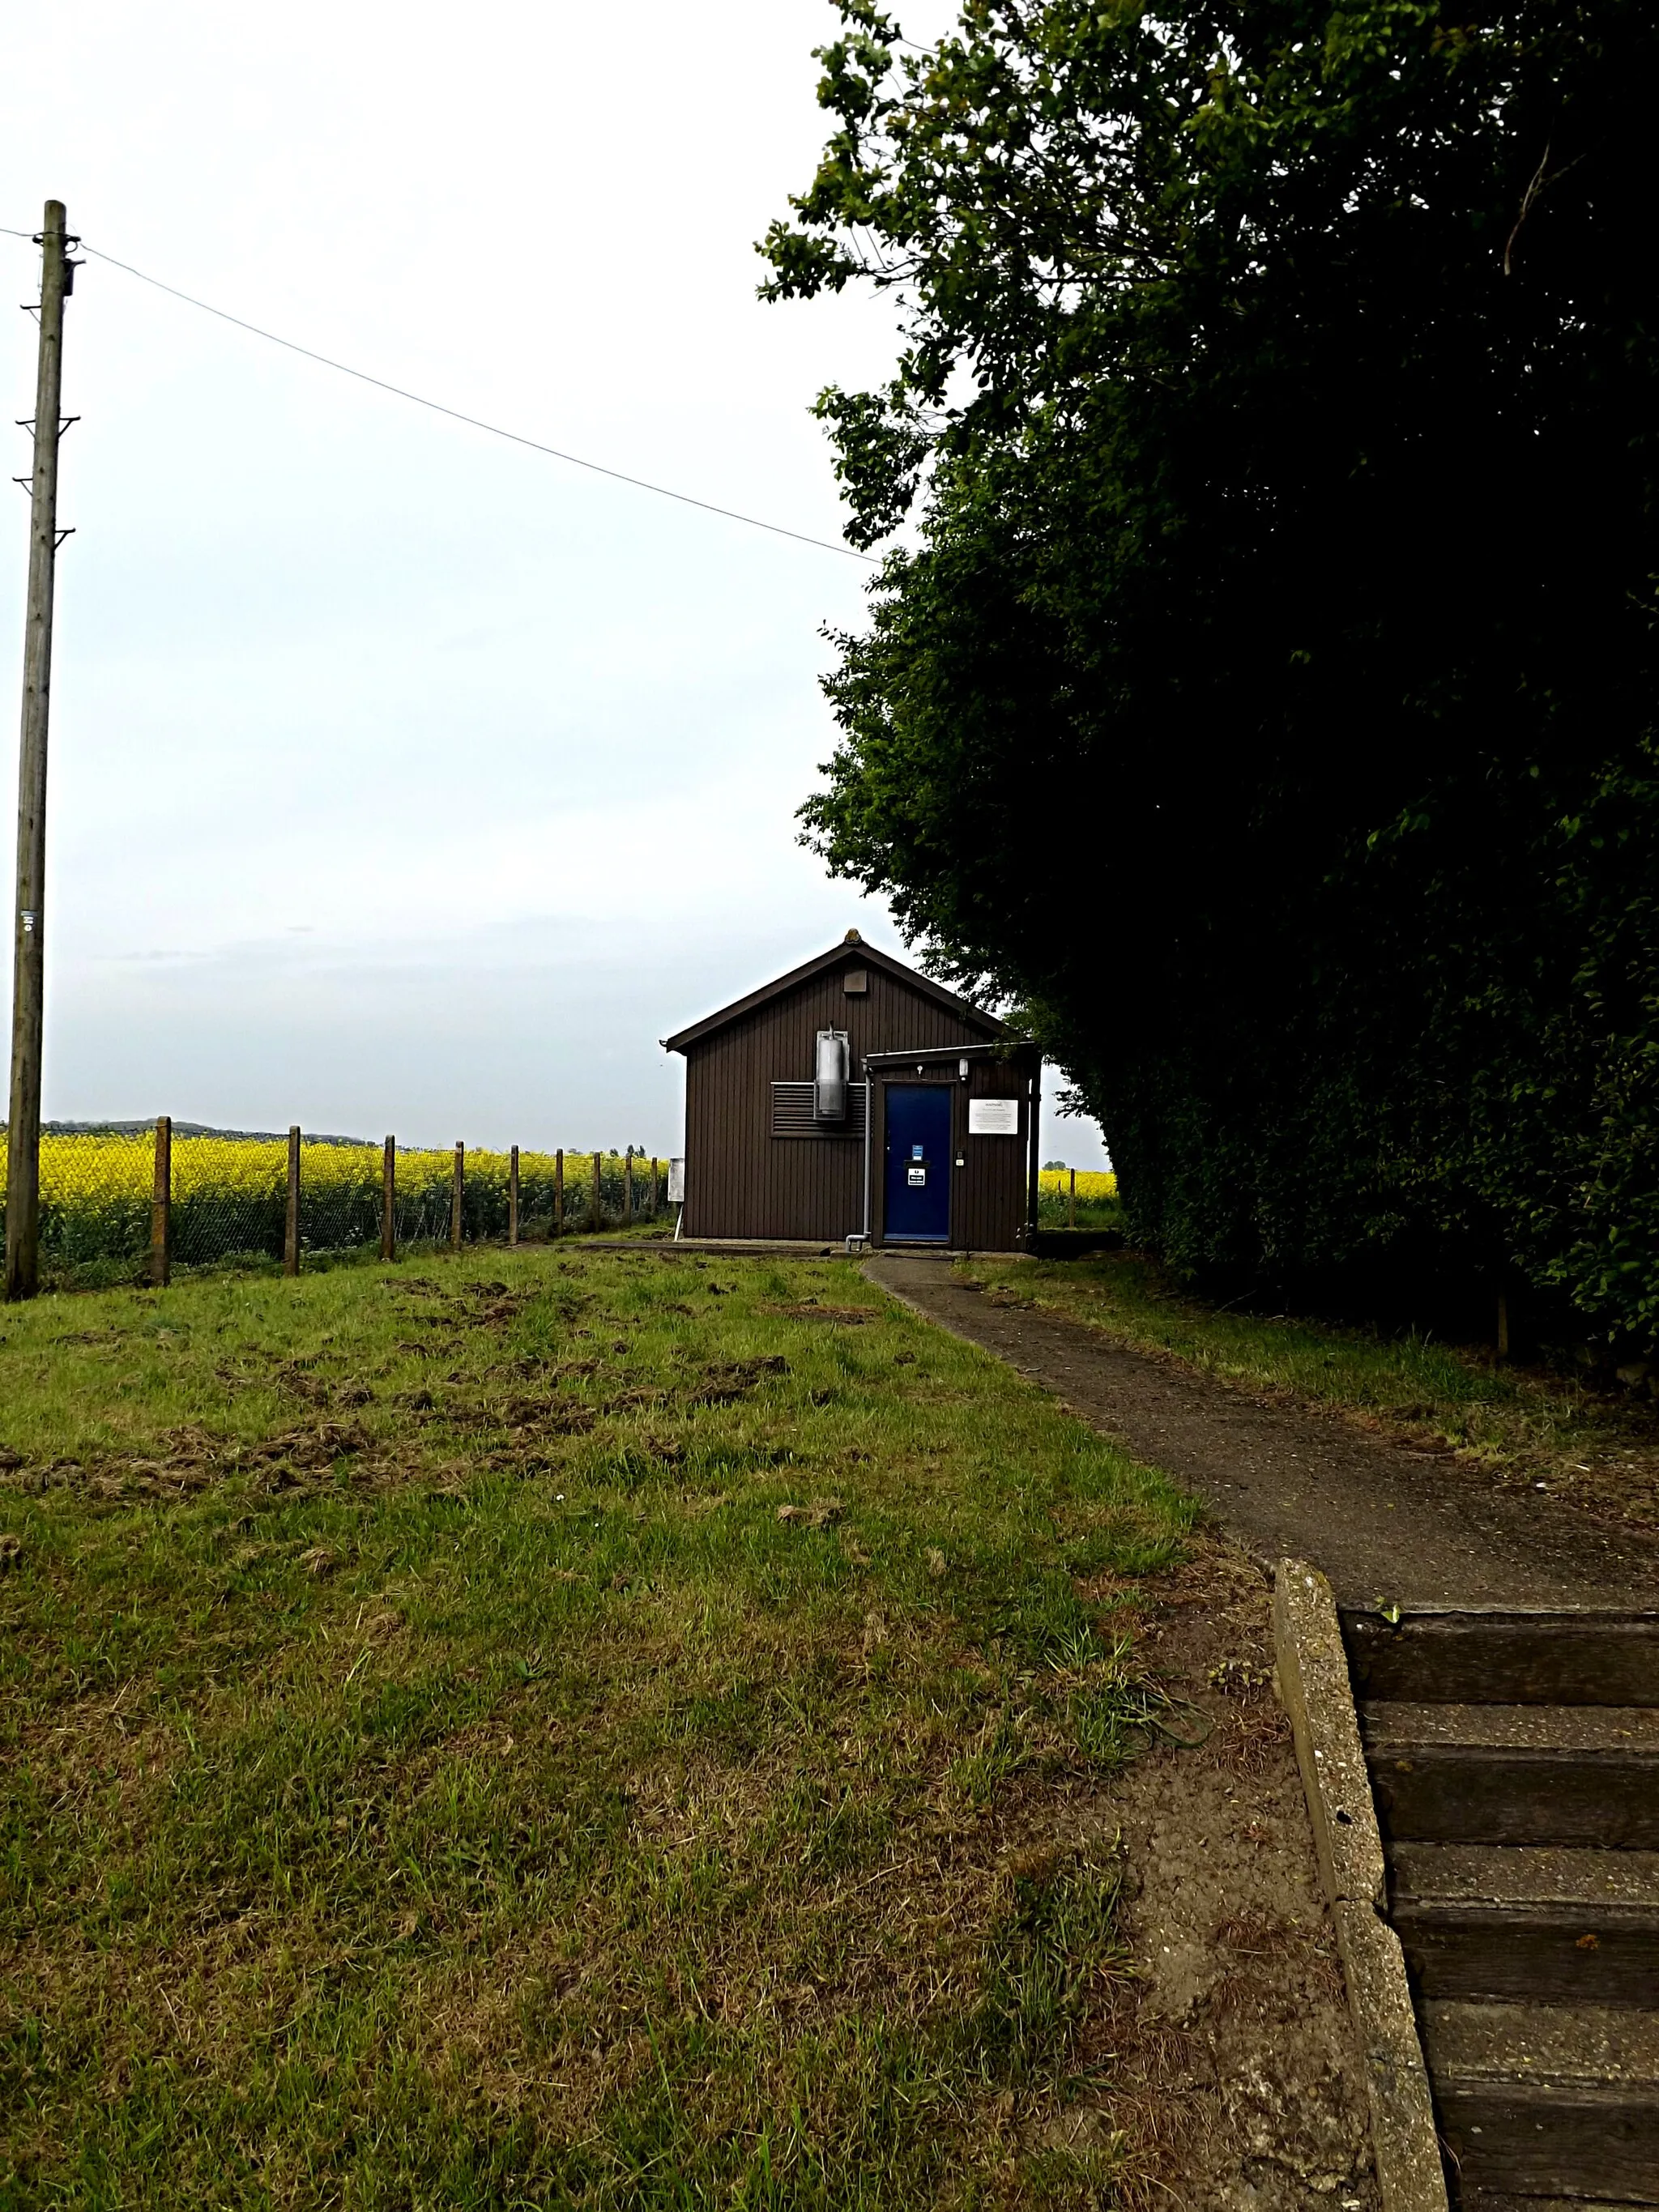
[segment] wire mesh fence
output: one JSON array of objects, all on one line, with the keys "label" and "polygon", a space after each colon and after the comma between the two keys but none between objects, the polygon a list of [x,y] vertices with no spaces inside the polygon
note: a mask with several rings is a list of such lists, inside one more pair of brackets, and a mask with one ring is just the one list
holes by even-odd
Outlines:
[{"label": "wire mesh fence", "polygon": [[[559,1235],[637,1227],[663,1218],[667,1164],[632,1152],[496,1152],[380,1146],[291,1131],[287,1136],[216,1133],[165,1121],[144,1125],[48,1126],[40,1137],[40,1279],[43,1288],[90,1288],[167,1278],[173,1268],[303,1264],[304,1260],[479,1243],[542,1241]],[[0,1208],[3,1207],[7,1164],[0,1123]]]},{"label": "wire mesh fence", "polygon": [[147,1133],[112,1132],[103,1141],[90,1140],[77,1132],[64,1139],[54,1133],[43,1137],[40,1148],[40,1234],[43,1259],[52,1279],[76,1277],[91,1285],[129,1279],[148,1256],[151,1233],[153,1140]]},{"label": "wire mesh fence", "polygon": [[1117,1226],[1121,1219],[1115,1174],[1109,1170],[1085,1170],[1049,1166],[1042,1168],[1039,1179],[1037,1224],[1043,1229],[1085,1227],[1093,1229]]}]

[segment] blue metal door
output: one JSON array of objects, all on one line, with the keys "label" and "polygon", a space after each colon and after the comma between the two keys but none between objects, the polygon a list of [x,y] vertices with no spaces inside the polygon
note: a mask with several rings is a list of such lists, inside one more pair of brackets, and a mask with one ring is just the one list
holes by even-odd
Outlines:
[{"label": "blue metal door", "polygon": [[949,1243],[952,1088],[945,1084],[885,1086],[884,1242]]}]

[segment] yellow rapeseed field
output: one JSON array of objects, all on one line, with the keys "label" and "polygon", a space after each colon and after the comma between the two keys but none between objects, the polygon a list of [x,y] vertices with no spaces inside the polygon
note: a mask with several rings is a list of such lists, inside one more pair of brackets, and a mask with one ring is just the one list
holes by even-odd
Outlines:
[{"label": "yellow rapeseed field", "polygon": [[[40,1142],[42,1263],[54,1280],[121,1279],[149,1250],[155,1167],[154,1131],[48,1133]],[[172,1249],[179,1264],[281,1255],[286,1212],[288,1140],[175,1134],[172,1147]],[[308,1141],[301,1147],[301,1234],[307,1249],[340,1251],[374,1244],[380,1237],[384,1152],[380,1146]],[[396,1158],[397,1235],[400,1243],[448,1240],[455,1154],[450,1148],[399,1150]],[[465,1155],[463,1222],[467,1241],[507,1236],[510,1159],[507,1152],[479,1150]],[[526,1150],[520,1152],[520,1223],[530,1233],[546,1233],[556,1212],[556,1156]],[[592,1153],[571,1152],[565,1156],[563,1185],[567,1219],[580,1223],[591,1209]],[[605,1212],[614,1221],[624,1209],[623,1160],[605,1152],[602,1173]],[[648,1168],[642,1158],[635,1168],[634,1212],[649,1207]],[[0,1145],[0,1203],[4,1193],[4,1147]]]},{"label": "yellow rapeseed field", "polygon": [[[1115,1199],[1118,1192],[1115,1172],[1078,1170],[1076,1173],[1076,1194],[1079,1200],[1098,1201]],[[1069,1188],[1070,1170],[1042,1170],[1040,1177],[1041,1190],[1045,1196],[1065,1196]]]},{"label": "yellow rapeseed field", "polygon": [[[138,1199],[149,1203],[153,1192],[154,1137],[148,1130],[135,1133],[46,1134],[40,1140],[42,1204],[70,1209]],[[172,1147],[172,1188],[174,1203],[195,1197],[261,1198],[287,1188],[287,1141],[174,1136]],[[380,1188],[383,1155],[380,1146],[302,1142],[301,1182],[308,1191]],[[411,1194],[429,1185],[449,1188],[454,1157],[450,1150],[399,1150],[396,1158],[398,1189]],[[507,1188],[510,1157],[502,1152],[469,1151],[465,1175]],[[555,1176],[554,1154],[523,1151],[520,1155],[521,1182]],[[590,1171],[588,1154],[574,1152],[565,1158],[566,1187],[584,1186]],[[5,1188],[3,1147],[0,1149],[0,1195]]]}]

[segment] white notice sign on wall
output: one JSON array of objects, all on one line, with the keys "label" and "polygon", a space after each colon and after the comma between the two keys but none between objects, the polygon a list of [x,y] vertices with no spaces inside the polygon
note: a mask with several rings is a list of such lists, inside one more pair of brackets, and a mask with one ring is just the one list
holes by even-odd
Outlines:
[{"label": "white notice sign on wall", "polygon": [[969,1100],[969,1130],[970,1134],[1003,1134],[1018,1136],[1019,1133],[1019,1101],[1015,1098],[979,1098]]}]

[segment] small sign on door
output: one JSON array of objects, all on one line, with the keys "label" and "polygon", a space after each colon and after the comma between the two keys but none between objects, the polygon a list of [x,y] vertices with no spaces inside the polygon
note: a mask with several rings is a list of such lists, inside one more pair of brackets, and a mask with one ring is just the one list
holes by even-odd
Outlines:
[{"label": "small sign on door", "polygon": [[1019,1101],[1016,1098],[977,1098],[969,1100],[969,1131],[970,1134],[1004,1134],[1018,1136],[1019,1133]]},{"label": "small sign on door", "polygon": [[927,1170],[925,1166],[913,1166],[907,1170],[907,1182],[909,1187],[925,1187],[927,1181]]}]

